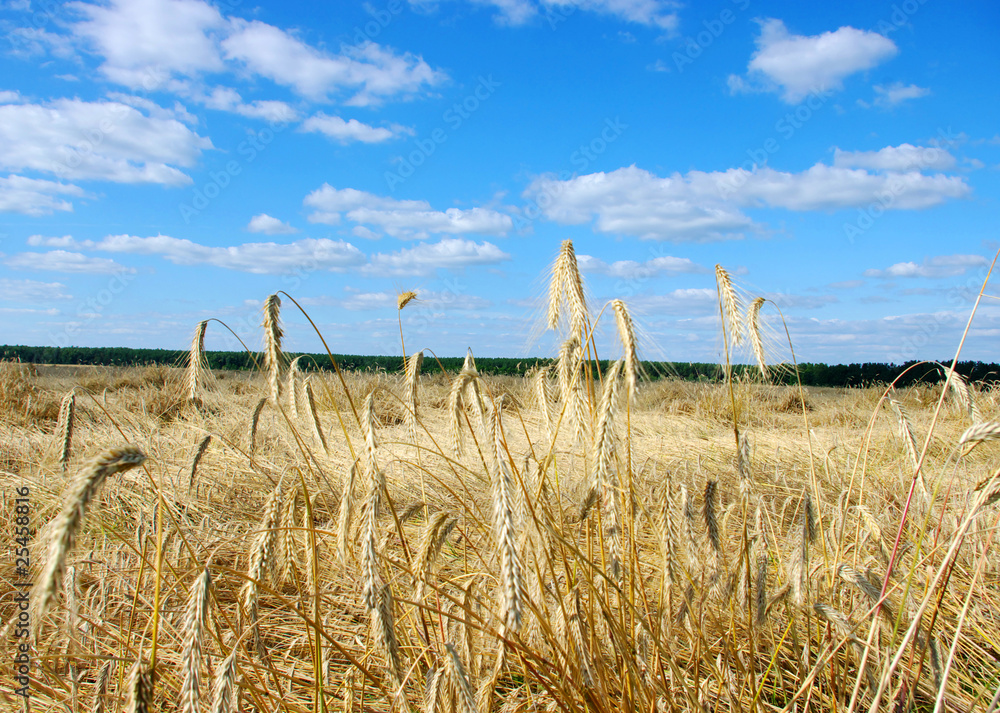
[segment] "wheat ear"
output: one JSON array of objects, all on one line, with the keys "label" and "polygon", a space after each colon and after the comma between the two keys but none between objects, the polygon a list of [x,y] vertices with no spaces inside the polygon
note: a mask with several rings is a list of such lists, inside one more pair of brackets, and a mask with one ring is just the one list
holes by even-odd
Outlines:
[{"label": "wheat ear", "polygon": [[188,490],[189,494],[193,490],[196,478],[197,471],[199,464],[211,441],[212,435],[206,435],[200,442],[192,459],[189,476]]},{"label": "wheat ear", "polygon": [[410,356],[407,362],[407,372],[406,370],[408,403],[407,423],[409,428],[411,440],[415,443],[417,436],[417,421],[418,393],[419,379],[422,367],[424,356],[423,351],[419,351]]},{"label": "wheat ear", "polygon": [[545,426],[548,442],[551,443],[553,438],[549,373],[549,367],[542,367],[536,373],[532,381],[532,389],[534,393],[537,406],[540,412]]},{"label": "wheat ear", "polygon": [[564,240],[561,246],[560,259],[563,264],[564,294],[568,303],[570,314],[570,329],[572,334],[579,335],[583,342],[587,337],[587,308],[582,279],[580,274],[572,240]]},{"label": "wheat ear", "polygon": [[501,557],[501,572],[506,628],[515,631],[520,628],[525,595],[525,587],[521,562],[517,548],[517,535],[514,510],[516,499],[514,478],[506,451],[502,422],[502,396],[493,403],[493,421],[494,451],[496,463],[493,481],[494,519],[495,534]]},{"label": "wheat ear", "polygon": [[128,704],[126,709],[128,713],[153,713],[153,684],[152,671],[141,661],[137,661],[133,667],[130,675]]},{"label": "wheat ear", "polygon": [[722,266],[717,264],[715,268],[717,285],[722,304],[723,318],[728,329],[730,342],[735,345],[743,344],[743,320],[741,319],[742,305],[733,285],[730,275]]},{"label": "wheat ear", "polygon": [[145,454],[135,446],[127,445],[105,451],[83,468],[71,488],[60,513],[53,522],[47,560],[35,586],[35,612],[32,618],[36,639],[43,618],[62,584],[66,559],[86,516],[87,507],[108,476],[126,471],[139,465],[146,460]]},{"label": "wheat ear", "polygon": [[954,395],[959,404],[966,412],[974,424],[978,424],[982,421],[982,417],[973,394],[973,390],[965,378],[949,367],[946,367],[947,384]]},{"label": "wheat ear", "polygon": [[618,298],[612,301],[618,334],[623,346],[624,373],[628,387],[628,397],[630,403],[634,403],[636,389],[641,363],[638,359],[634,323],[624,302]]},{"label": "wheat ear", "polygon": [[374,629],[374,638],[386,655],[390,678],[397,688],[401,683],[401,654],[394,627],[394,601],[389,584],[384,584],[378,589],[376,607],[372,612],[372,625]]},{"label": "wheat ear", "polygon": [[458,520],[445,511],[436,511],[425,527],[421,540],[419,552],[413,568],[413,575],[415,582],[415,593],[414,598],[418,601],[422,600],[424,586],[432,568],[434,562],[445,540],[457,524]]},{"label": "wheat ear", "polygon": [[262,323],[265,341],[264,365],[268,375],[272,401],[278,406],[281,393],[281,387],[280,374],[283,360],[282,345],[283,332],[279,320],[281,301],[277,294],[272,294],[264,301]]},{"label": "wheat ear", "polygon": [[292,360],[289,366],[286,378],[286,387],[290,410],[293,418],[297,419],[299,415],[298,392],[298,380],[300,373],[298,365],[300,360],[304,357],[299,356]]},{"label": "wheat ear", "polygon": [[58,429],[61,447],[59,460],[63,473],[67,471],[71,454],[71,447],[75,416],[75,390],[70,390],[63,399],[60,406]]},{"label": "wheat ear", "polygon": [[248,452],[252,457],[254,452],[256,443],[256,437],[259,420],[262,410],[267,402],[267,398],[261,398],[256,405],[253,411],[250,423],[248,441],[249,441]]},{"label": "wheat ear", "polygon": [[204,636],[208,611],[209,591],[212,576],[207,565],[192,588],[187,602],[183,624],[184,640],[182,659],[183,678],[181,687],[179,707],[182,713],[198,713],[201,687],[200,669]]},{"label": "wheat ear", "polygon": [[276,530],[282,499],[283,483],[279,482],[270,495],[264,509],[264,513],[259,527],[259,531],[251,548],[250,563],[242,597],[248,623],[252,629],[254,649],[261,660],[266,659],[266,650],[260,635],[258,606],[259,586],[261,582],[273,582],[276,578],[275,548],[276,542]]},{"label": "wheat ear", "polygon": [[766,358],[763,343],[760,321],[760,312],[762,307],[767,300],[762,297],[758,297],[751,302],[747,314],[747,329],[749,336],[753,353],[759,369],[761,376],[765,381],[769,379],[769,369],[766,362]]},{"label": "wheat ear", "polygon": [[203,385],[205,364],[204,343],[208,320],[198,322],[190,344],[186,377],[188,386],[188,400],[195,403],[200,402]]},{"label": "wheat ear", "polygon": [[897,418],[899,434],[905,445],[912,465],[917,474],[918,485],[925,502],[931,503],[931,496],[927,488],[922,469],[918,470],[919,462],[919,452],[910,419],[901,401],[897,399],[894,389],[890,395],[889,402]]},{"label": "wheat ear", "polygon": [[317,442],[322,448],[325,453],[329,453],[328,447],[316,405],[316,401],[311,381],[313,377],[308,377],[305,383],[305,393],[310,415],[310,422],[313,428],[313,432]]},{"label": "wheat ear", "polygon": [[620,516],[620,490],[615,463],[615,433],[614,426],[617,410],[619,375],[623,362],[619,360],[613,363],[604,376],[604,387],[600,401],[596,436],[594,440],[592,459],[594,463],[591,488],[597,493],[601,503],[601,515],[604,521],[608,541],[609,557],[608,568],[610,576],[614,581],[619,582],[622,574],[622,546]]},{"label": "wheat ear", "polygon": [[213,684],[213,700],[210,713],[232,713],[235,709],[236,675],[235,662],[238,651],[236,647],[216,670]]},{"label": "wheat ear", "polygon": [[460,705],[461,713],[478,713],[472,688],[464,667],[456,649],[451,643],[445,643],[447,653],[446,662],[450,677],[457,692]]},{"label": "wheat ear", "polygon": [[347,563],[350,541],[350,529],[352,520],[354,499],[354,489],[357,471],[357,460],[350,467],[345,481],[341,499],[338,520],[337,552],[338,560],[343,564]]}]

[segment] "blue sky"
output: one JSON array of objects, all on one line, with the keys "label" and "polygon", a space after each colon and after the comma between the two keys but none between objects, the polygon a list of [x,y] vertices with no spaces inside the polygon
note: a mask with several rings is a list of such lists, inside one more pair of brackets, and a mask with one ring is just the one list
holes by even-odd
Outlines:
[{"label": "blue sky", "polygon": [[[998,243],[1000,7],[990,2],[674,2],[667,0],[376,0],[370,3],[129,0],[66,3],[4,0],[0,16],[0,343],[184,348],[197,321],[216,316],[256,346],[260,306],[266,295],[284,289],[306,307],[335,352],[399,353],[395,293],[414,288],[421,298],[402,312],[408,350],[425,346],[442,355],[522,356],[553,353],[556,336],[541,334],[545,273],[563,239],[573,238],[595,310],[614,297],[626,299],[638,324],[645,358],[712,362],[721,356],[712,267],[724,264],[749,296],[767,296],[782,310],[801,360],[837,362],[942,358],[953,353]],[[1000,308],[989,298],[977,314],[964,357],[995,361]],[[317,352],[320,343],[286,301],[287,348]],[[238,348],[220,326],[208,329],[207,348]],[[776,308],[765,307],[777,344]],[[613,333],[600,336],[612,355]]]}]

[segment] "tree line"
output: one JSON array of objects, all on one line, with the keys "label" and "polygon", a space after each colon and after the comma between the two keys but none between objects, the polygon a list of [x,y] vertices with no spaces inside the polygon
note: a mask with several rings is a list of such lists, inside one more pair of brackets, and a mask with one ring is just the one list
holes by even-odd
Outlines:
[{"label": "tree line", "polygon": [[[0,359],[19,361],[23,363],[108,366],[187,365],[187,351],[120,347],[58,347],[0,346]],[[900,364],[870,362],[845,364],[804,363],[797,366],[803,385],[838,387],[860,387],[895,382],[902,387],[920,383],[937,383],[943,381],[943,372],[933,363],[910,361]],[[645,361],[643,367],[649,379],[674,378],[691,381],[717,382],[725,377],[723,366],[715,363]],[[495,375],[524,375],[537,367],[555,365],[554,358],[531,358],[476,357],[476,366],[481,373]],[[403,367],[401,357],[333,354],[338,366],[347,371],[399,373]],[[261,355],[244,351],[205,351],[205,358],[209,368],[221,370],[253,370],[262,363]],[[963,360],[956,365],[956,371],[971,382],[991,386],[1000,379],[1000,364]],[[299,365],[303,371],[333,369],[330,356],[324,353],[287,353],[288,360],[302,355]],[[423,373],[458,372],[465,357],[433,358],[428,355],[424,362]],[[775,371],[772,382],[790,384],[795,382],[794,369],[786,365]],[[736,378],[756,378],[756,367],[748,364],[733,365]],[[600,363],[602,371],[611,363],[605,360]],[[939,362],[947,365],[951,359]]]}]

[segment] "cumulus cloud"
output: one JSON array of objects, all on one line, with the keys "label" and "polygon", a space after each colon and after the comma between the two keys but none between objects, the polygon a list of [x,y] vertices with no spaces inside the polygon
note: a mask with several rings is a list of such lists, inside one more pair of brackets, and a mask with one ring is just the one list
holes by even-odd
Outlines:
[{"label": "cumulus cloud", "polygon": [[[796,211],[831,210],[865,206],[877,200],[889,209],[908,210],[931,207],[949,199],[967,196],[970,189],[964,178],[940,174],[926,175],[913,171],[905,173],[873,173],[865,170],[819,163],[800,173],[782,172],[766,167],[750,171],[741,168],[712,172],[691,171],[662,178],[635,166],[560,180],[552,176],[542,176],[533,181],[522,195],[540,207],[546,218],[559,223],[577,225],[593,220],[595,230],[601,233],[631,235],[646,239],[702,242],[743,236],[744,231],[761,229],[742,211],[755,207],[780,208]],[[879,159],[856,156],[852,160],[888,163],[893,153]]]},{"label": "cumulus cloud", "polygon": [[978,255],[957,254],[928,257],[920,263],[912,262],[901,262],[884,269],[869,269],[864,272],[865,277],[889,279],[896,278],[944,278],[958,276],[966,273],[969,269],[986,266],[989,262],[985,257]]},{"label": "cumulus cloud", "polygon": [[450,208],[444,211],[434,211],[428,202],[415,200],[398,200],[353,189],[335,189],[327,183],[304,198],[305,205],[316,210],[307,218],[313,223],[338,224],[343,215],[351,221],[365,227],[378,230],[392,237],[403,239],[425,239],[434,234],[466,234],[505,235],[511,230],[513,222],[510,216],[491,209],[476,207],[469,209]]},{"label": "cumulus cloud", "polygon": [[431,276],[439,269],[452,269],[483,265],[494,265],[510,259],[511,256],[489,242],[477,243],[473,241],[454,238],[446,238],[436,243],[423,243],[391,253],[378,253],[372,256],[370,262],[363,270],[368,274],[378,276]]},{"label": "cumulus cloud", "polygon": [[252,217],[247,227],[250,232],[270,235],[283,234],[293,234],[299,230],[284,222],[265,213],[261,213]]},{"label": "cumulus cloud", "polygon": [[780,91],[784,102],[796,104],[811,93],[840,90],[846,77],[859,72],[870,69],[896,54],[899,50],[891,40],[877,33],[847,26],[813,36],[791,34],[780,19],[768,19],[761,22],[761,30],[756,42],[757,48],[750,60],[746,77],[732,75],[729,80],[730,88],[736,91]]},{"label": "cumulus cloud", "polygon": [[9,267],[20,270],[47,271],[70,273],[95,274],[112,274],[124,272],[136,272],[131,268],[127,268],[111,259],[91,257],[79,253],[62,250],[54,250],[42,253],[33,252],[16,254],[3,261]]},{"label": "cumulus cloud", "polygon": [[22,213],[31,216],[42,216],[56,211],[71,212],[73,208],[71,201],[56,197],[62,195],[76,197],[83,197],[87,194],[82,189],[74,185],[40,179],[33,179],[18,175],[10,175],[6,177],[0,177],[0,212]]},{"label": "cumulus cloud", "polygon": [[660,256],[641,262],[630,260],[615,261],[610,263],[590,255],[581,254],[577,256],[578,266],[581,272],[598,274],[621,279],[648,279],[665,274],[698,274],[707,273],[708,269],[687,258],[683,258],[668,256]]},{"label": "cumulus cloud", "polygon": [[248,103],[244,101],[241,95],[233,88],[220,86],[213,89],[208,93],[195,92],[191,95],[210,109],[232,112],[243,116],[265,120],[277,124],[286,124],[299,119],[299,112],[286,102],[275,100],[255,100]]},{"label": "cumulus cloud", "polygon": [[284,244],[269,242],[244,243],[231,246],[205,246],[189,240],[162,235],[142,237],[124,234],[108,236],[99,241],[79,241],[74,244],[79,248],[109,252],[160,256],[177,265],[209,265],[231,270],[256,274],[287,274],[311,270],[324,270],[340,272],[365,264],[365,255],[353,245],[341,240],[307,238]]},{"label": "cumulus cloud", "polygon": [[70,6],[85,19],[72,26],[73,33],[104,58],[100,70],[112,81],[129,87],[153,89],[165,81],[167,73],[191,77],[207,72],[217,72],[224,68],[218,45],[218,38],[226,29],[227,22],[215,7],[200,0],[112,0],[107,6],[77,1]]},{"label": "cumulus cloud", "polygon": [[[470,0],[473,4],[490,6],[497,11],[494,19],[497,24],[508,26],[522,25],[540,16],[563,19],[578,10],[606,16],[622,21],[653,27],[671,32],[676,29],[679,21],[675,10],[681,5],[673,0]],[[429,10],[437,5],[437,0],[409,0],[411,6]]]},{"label": "cumulus cloud", "polygon": [[907,143],[896,146],[889,146],[877,151],[860,151],[854,152],[835,149],[834,167],[859,168],[886,171],[905,172],[912,171],[949,170],[955,167],[957,161],[946,149],[932,146],[915,146]]},{"label": "cumulus cloud", "polygon": [[889,85],[875,85],[873,88],[876,94],[874,105],[886,108],[892,108],[906,101],[927,96],[931,93],[929,89],[920,87],[912,84],[905,85],[899,81]]},{"label": "cumulus cloud", "polygon": [[42,303],[57,300],[70,300],[72,296],[66,292],[66,286],[58,282],[49,283],[27,279],[0,278],[0,301],[9,302]]},{"label": "cumulus cloud", "polygon": [[421,58],[408,53],[400,54],[373,42],[360,46],[345,46],[343,53],[335,55],[313,48],[284,30],[256,20],[248,21],[236,18],[231,21],[232,33],[221,43],[227,59],[237,61],[251,71],[289,88],[305,98],[322,102],[345,92],[355,92],[347,101],[348,105],[367,106],[397,95],[412,95],[446,79],[443,73],[433,69]]},{"label": "cumulus cloud", "polygon": [[379,143],[393,138],[403,134],[411,134],[412,131],[395,123],[388,128],[384,127],[374,127],[352,118],[346,121],[339,116],[329,116],[322,112],[318,112],[304,121],[299,130],[306,132],[320,133],[340,143],[344,144],[356,141],[364,143]]},{"label": "cumulus cloud", "polygon": [[52,174],[68,180],[105,180],[123,183],[155,183],[169,185],[183,185],[191,182],[191,178],[177,168],[193,166],[204,150],[212,148],[211,140],[198,135],[177,119],[147,116],[132,106],[114,101],[85,102],[78,99],[60,99],[44,104],[0,104],[0,166],[13,170],[32,170]]}]

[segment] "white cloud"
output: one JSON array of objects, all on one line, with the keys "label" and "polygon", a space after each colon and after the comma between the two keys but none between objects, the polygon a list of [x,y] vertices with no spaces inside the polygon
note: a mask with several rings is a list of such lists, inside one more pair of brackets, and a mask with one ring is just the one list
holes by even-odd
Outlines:
[{"label": "white cloud", "polygon": [[246,104],[239,93],[233,88],[220,86],[213,89],[210,93],[206,95],[195,92],[194,96],[208,108],[236,113],[240,115],[264,120],[279,124],[291,123],[299,118],[299,112],[286,102],[274,100],[256,100]]},{"label": "white cloud", "polygon": [[126,268],[113,260],[104,258],[89,257],[77,252],[71,252],[63,250],[54,250],[49,252],[39,253],[21,253],[5,259],[4,263],[9,267],[22,270],[49,271],[69,273],[96,274],[112,274],[124,272],[135,272],[134,268]]},{"label": "white cloud", "polygon": [[268,235],[285,234],[292,234],[298,232],[297,229],[282,221],[267,214],[263,213],[252,217],[247,227],[250,232],[257,233],[263,233]]},{"label": "white cloud", "polygon": [[883,270],[875,269],[866,270],[863,274],[867,277],[887,279],[896,278],[944,278],[958,276],[964,274],[971,268],[988,266],[989,262],[985,257],[978,255],[970,255],[956,254],[929,257],[925,259],[922,263],[908,262],[897,263]]},{"label": "white cloud", "polygon": [[931,93],[929,89],[920,87],[912,84],[905,85],[899,81],[889,85],[875,85],[873,88],[877,96],[874,101],[874,104],[885,108],[891,108],[905,101],[922,97],[927,96]]},{"label": "white cloud", "polygon": [[49,237],[37,234],[28,237],[27,242],[29,246],[38,247],[71,248],[76,248],[80,244],[70,235]]},{"label": "white cloud", "polygon": [[664,274],[696,274],[709,272],[706,268],[695,263],[689,259],[669,256],[656,257],[646,261],[640,262],[629,260],[624,260],[608,263],[598,258],[582,254],[577,256],[578,265],[581,272],[599,274],[626,280],[639,279],[649,279]]},{"label": "white cloud", "polygon": [[62,195],[81,197],[86,195],[82,189],[74,185],[39,179],[33,179],[17,175],[10,175],[5,178],[0,177],[0,212],[12,212],[35,216],[45,215],[55,211],[71,212],[73,207],[71,202],[56,197]]},{"label": "white cloud", "polygon": [[26,279],[20,279],[0,278],[0,301],[9,302],[40,303],[55,300],[66,300],[73,298],[65,292],[66,286],[58,282],[49,283]]},{"label": "white cloud", "polygon": [[[540,14],[555,22],[565,19],[578,10],[604,15],[623,21],[655,27],[672,32],[678,26],[678,17],[674,10],[681,5],[671,0],[469,0],[472,4],[490,6],[498,11],[494,19],[497,24],[508,26],[519,26],[533,20]],[[409,0],[411,6],[427,10],[437,6],[437,0]]]},{"label": "white cloud", "polygon": [[316,209],[308,218],[311,222],[333,224],[340,223],[342,213],[354,223],[375,228],[393,237],[404,239],[424,239],[434,234],[466,234],[505,235],[511,230],[513,222],[510,216],[491,209],[476,207],[469,209],[450,208],[444,211],[433,211],[428,201],[398,200],[353,189],[335,189],[327,183],[304,198],[304,205]]},{"label": "white cloud", "polygon": [[114,235],[97,242],[89,241],[82,243],[86,248],[103,251],[162,256],[174,264],[185,265],[207,264],[226,269],[256,274],[287,274],[305,270],[326,270],[338,272],[364,264],[364,255],[354,246],[342,240],[318,239],[305,238],[285,245],[271,242],[247,243],[227,247],[205,246],[188,240],[161,235],[146,238],[128,235]]},{"label": "white cloud", "polygon": [[487,242],[479,243],[462,239],[446,238],[437,243],[422,243],[413,247],[387,254],[379,253],[372,256],[370,263],[364,270],[367,274],[379,276],[400,276],[431,275],[438,269],[451,269],[479,265],[494,265],[510,259],[510,255],[502,251],[494,244]]},{"label": "white cloud", "polygon": [[355,119],[345,120],[337,116],[329,116],[321,111],[304,121],[299,130],[306,132],[321,133],[332,139],[344,144],[354,141],[365,143],[377,143],[385,141],[404,133],[411,133],[407,128],[395,124],[390,128],[370,126]]},{"label": "white cloud", "polygon": [[19,91],[6,90],[2,90],[0,93],[0,104],[20,103],[21,99]]},{"label": "white cloud", "polygon": [[252,71],[313,100],[327,100],[331,95],[346,91],[357,91],[346,103],[362,106],[372,104],[391,96],[414,94],[445,79],[445,74],[431,68],[423,59],[407,53],[400,55],[373,42],[360,47],[346,46],[343,54],[332,55],[313,48],[285,31],[262,22],[233,19],[232,24],[233,32],[222,43],[227,58],[239,61]]},{"label": "white cloud", "polygon": [[196,134],[178,120],[146,116],[131,106],[118,102],[86,102],[76,99],[60,99],[43,106],[38,104],[0,105],[0,166],[15,170],[29,169],[52,174],[68,179],[106,180],[123,183],[156,183],[168,185],[183,185],[191,182],[191,178],[174,166],[191,167],[205,150],[213,147],[211,141]]},{"label": "white cloud", "polygon": [[857,168],[899,172],[953,169],[956,164],[955,158],[947,150],[937,147],[922,147],[905,143],[898,146],[889,146],[878,151],[852,152],[835,149],[834,167]]},{"label": "white cloud", "polygon": [[948,199],[967,196],[970,188],[963,178],[938,174],[929,176],[914,172],[882,174],[819,163],[800,173],[781,172],[767,167],[749,171],[742,169],[712,172],[691,171],[662,178],[635,166],[580,176],[563,181],[547,175],[534,180],[523,196],[537,204],[548,219],[563,224],[582,224],[595,219],[595,230],[602,233],[632,235],[647,239],[702,242],[742,236],[743,231],[761,229],[742,210],[755,207],[782,208],[795,211],[830,210],[866,206],[877,200],[885,209],[908,210],[935,206]]},{"label": "white cloud", "polygon": [[72,26],[72,31],[96,50],[105,60],[100,69],[112,81],[129,87],[151,89],[158,87],[167,79],[167,73],[193,77],[205,72],[216,72],[224,69],[218,46],[218,36],[226,30],[226,21],[215,7],[199,0],[112,0],[107,6],[77,1],[69,7],[84,16],[85,20]]},{"label": "white cloud", "polygon": [[757,49],[750,60],[746,79],[735,75],[730,77],[730,88],[734,91],[760,90],[764,91],[781,90],[784,102],[797,103],[811,93],[842,89],[844,79],[852,74],[872,68],[897,53],[898,49],[891,40],[877,33],[846,26],[833,31],[812,36],[792,35],[781,20],[769,19],[761,22],[761,34],[756,40]]}]

